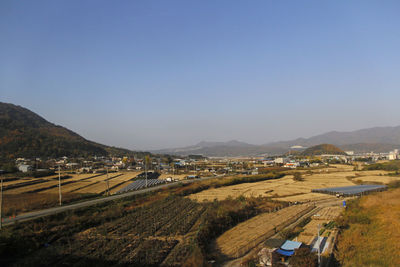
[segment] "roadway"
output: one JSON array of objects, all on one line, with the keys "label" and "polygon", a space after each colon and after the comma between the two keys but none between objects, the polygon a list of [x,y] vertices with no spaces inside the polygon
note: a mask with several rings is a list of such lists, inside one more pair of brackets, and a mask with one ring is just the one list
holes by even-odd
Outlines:
[{"label": "roadway", "polygon": [[219,176],[215,176],[211,177],[206,177],[198,179],[188,180],[183,180],[181,181],[168,183],[156,186],[128,192],[120,194],[89,200],[67,205],[41,210],[25,213],[15,216],[16,217],[3,218],[3,222],[2,225],[4,226],[12,224],[16,222],[21,222],[35,219],[51,215],[58,213],[76,209],[82,208],[99,204],[132,196],[142,194],[149,192],[158,190],[164,188],[170,187],[176,185],[180,183],[191,183],[199,181],[213,178],[217,178]]}]

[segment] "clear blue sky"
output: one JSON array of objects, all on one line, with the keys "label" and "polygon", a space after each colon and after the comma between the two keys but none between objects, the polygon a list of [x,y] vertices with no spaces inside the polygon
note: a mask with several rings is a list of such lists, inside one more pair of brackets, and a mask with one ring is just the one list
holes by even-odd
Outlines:
[{"label": "clear blue sky", "polygon": [[307,137],[332,130],[342,131],[377,126],[399,125],[400,75],[400,1],[394,1],[144,1],[11,1],[1,0],[0,5],[0,101],[13,103],[29,108],[54,123],[65,126],[89,139],[106,144],[136,149],[151,149],[190,145],[202,140],[219,141],[234,139],[258,144],[300,137]]}]

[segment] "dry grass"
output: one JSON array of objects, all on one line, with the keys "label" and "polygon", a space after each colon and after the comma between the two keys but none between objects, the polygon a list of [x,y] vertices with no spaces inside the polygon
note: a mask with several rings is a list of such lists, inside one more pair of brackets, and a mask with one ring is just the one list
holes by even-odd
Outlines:
[{"label": "dry grass", "polygon": [[363,176],[359,178],[355,178],[354,180],[356,181],[367,182],[377,183],[388,184],[391,182],[396,181],[400,181],[400,177],[388,176],[376,176],[370,175],[372,176]]},{"label": "dry grass", "polygon": [[225,255],[231,258],[237,258],[243,255],[263,241],[294,221],[313,208],[313,206],[304,204],[305,205],[297,205],[288,207],[272,213],[264,213],[244,222],[239,224],[233,228],[232,228],[217,238],[216,243],[219,250]]},{"label": "dry grass", "polygon": [[338,242],[338,259],[343,266],[400,266],[400,219],[400,189],[395,189],[390,191],[369,195],[360,199],[359,205],[350,206],[345,215],[345,220],[348,224],[349,228],[343,231],[339,237]]},{"label": "dry grass", "polygon": [[[17,214],[45,208],[56,207],[59,203],[59,197],[58,193],[56,194],[31,193],[23,194],[7,194],[7,193],[3,195],[3,216],[7,217],[9,216],[13,216]],[[68,193],[64,193],[62,196],[62,200],[64,204],[80,199],[83,197],[81,194]]]}]

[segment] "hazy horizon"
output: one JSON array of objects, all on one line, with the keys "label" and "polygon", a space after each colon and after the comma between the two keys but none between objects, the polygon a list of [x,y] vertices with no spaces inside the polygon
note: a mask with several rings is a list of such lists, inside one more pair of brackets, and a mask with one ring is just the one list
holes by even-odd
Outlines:
[{"label": "hazy horizon", "polygon": [[199,3],[183,1],[110,2],[104,1],[1,1],[0,6],[0,35],[4,41],[0,43],[0,100],[28,108],[53,123],[67,127],[90,140],[109,145],[139,150],[152,150],[193,145],[201,141],[222,141],[237,140],[252,144],[259,144],[312,136],[331,131],[350,131],[373,127],[400,125],[398,111],[400,78],[397,71],[400,67],[400,35],[396,34],[400,26],[399,1],[360,1],[327,3],[318,1],[296,2],[265,2],[237,3],[229,1],[204,1]]}]

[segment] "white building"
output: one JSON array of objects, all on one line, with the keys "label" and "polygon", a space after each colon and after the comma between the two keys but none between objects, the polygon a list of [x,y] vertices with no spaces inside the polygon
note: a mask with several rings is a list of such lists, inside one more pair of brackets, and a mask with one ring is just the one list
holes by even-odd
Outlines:
[{"label": "white building", "polygon": [[30,171],[34,171],[33,170],[32,166],[24,164],[18,166],[18,170],[25,173]]},{"label": "white building", "polygon": [[288,161],[284,158],[277,158],[274,160],[275,164],[284,164]]},{"label": "white building", "polygon": [[394,160],[398,159],[398,154],[397,154],[393,151],[391,151],[388,155],[388,160]]}]

